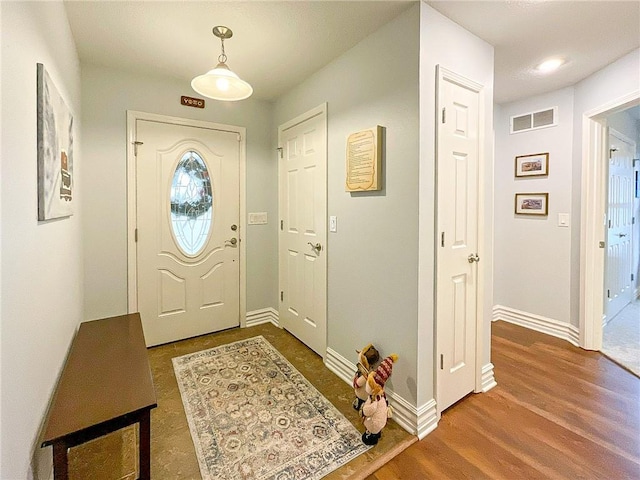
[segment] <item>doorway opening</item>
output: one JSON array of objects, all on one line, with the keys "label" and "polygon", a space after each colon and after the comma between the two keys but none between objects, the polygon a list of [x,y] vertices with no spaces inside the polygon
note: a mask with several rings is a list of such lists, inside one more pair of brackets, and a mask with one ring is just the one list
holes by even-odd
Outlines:
[{"label": "doorway opening", "polygon": [[[582,190],[581,262],[580,315],[580,344],[584,349],[603,350],[603,335],[605,323],[613,318],[613,313],[607,320],[607,303],[612,293],[607,278],[608,269],[611,265],[611,261],[608,257],[608,244],[613,243],[608,238],[610,217],[613,213],[609,204],[609,151],[610,145],[608,123],[615,123],[614,116],[619,113],[640,106],[640,95],[635,92],[586,113],[583,118],[583,156],[582,171],[583,175]],[[635,221],[633,225],[634,230],[638,228],[638,213],[636,177],[638,162],[634,162],[633,204]],[[638,274],[637,260],[634,260],[636,266],[630,268],[633,275],[631,299],[638,297]],[[632,248],[632,258],[637,259],[639,244],[637,237]],[[638,158],[636,150],[632,158]],[[616,232],[625,236],[626,232]]]},{"label": "doorway opening", "polygon": [[640,306],[638,284],[640,245],[640,235],[638,221],[640,217],[640,186],[637,182],[640,168],[640,155],[638,149],[640,142],[640,105],[614,114],[607,117],[608,133],[608,167],[607,244],[602,352],[618,363],[640,376]]}]

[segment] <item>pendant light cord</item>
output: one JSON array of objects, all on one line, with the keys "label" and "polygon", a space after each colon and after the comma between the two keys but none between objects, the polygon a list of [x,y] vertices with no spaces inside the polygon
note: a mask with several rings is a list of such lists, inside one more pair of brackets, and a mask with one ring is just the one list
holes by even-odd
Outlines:
[{"label": "pendant light cord", "polygon": [[221,38],[221,47],[222,53],[219,55],[218,60],[219,63],[225,63],[226,65],[227,57],[225,53],[224,42],[224,38]]}]

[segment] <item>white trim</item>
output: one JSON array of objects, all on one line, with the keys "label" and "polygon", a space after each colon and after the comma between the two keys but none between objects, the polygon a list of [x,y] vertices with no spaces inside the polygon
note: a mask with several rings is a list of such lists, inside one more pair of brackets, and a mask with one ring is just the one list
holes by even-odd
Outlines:
[{"label": "white trim", "polygon": [[269,307],[269,308],[260,309],[247,312],[245,326],[250,327],[266,323],[271,323],[275,326],[279,328],[279,312],[273,308]]},{"label": "white trim", "polygon": [[580,293],[579,330],[580,346],[585,349],[598,350],[602,349],[602,329],[604,308],[604,277],[605,249],[599,247],[599,242],[605,241],[605,212],[607,189],[607,161],[606,116],[638,104],[640,99],[640,89],[632,92],[584,113],[582,124],[582,165],[580,263]]},{"label": "white trim", "polygon": [[437,428],[439,417],[435,398],[430,400],[417,409],[417,435],[420,441],[430,433]]},{"label": "white trim", "polygon": [[136,126],[137,120],[143,120],[176,125],[195,127],[214,130],[220,130],[237,133],[239,137],[239,179],[240,183],[239,188],[239,256],[240,265],[239,280],[239,318],[240,326],[246,326],[246,242],[244,241],[246,228],[246,128],[242,127],[143,112],[128,110],[127,115],[127,252],[128,262],[127,271],[128,313],[138,312],[137,289],[137,252],[135,239],[136,219],[136,166],[133,143],[136,139]]},{"label": "white trim", "polygon": [[565,340],[579,347],[579,332],[578,328],[568,323],[554,319],[526,312],[500,305],[493,306],[493,321],[501,320]]},{"label": "white trim", "polygon": [[327,347],[324,359],[324,363],[327,368],[348,384],[351,385],[354,376],[356,371],[356,365],[348,360],[333,349]]},{"label": "white trim", "polygon": [[486,393],[497,385],[494,374],[494,365],[490,362],[482,367],[482,371],[481,392]]},{"label": "white trim", "polygon": [[[478,136],[477,209],[477,255],[482,259],[487,259],[487,253],[492,246],[485,246],[485,222],[487,215],[487,211],[485,203],[485,172],[487,168],[485,126],[486,107],[485,102],[485,89],[483,85],[460,75],[438,64],[436,68],[436,112],[442,111],[440,86],[444,80],[455,83],[478,94]],[[476,312],[475,381],[474,392],[482,391],[482,362],[484,350],[484,332],[487,324],[484,317],[485,269],[492,266],[486,261],[477,263],[476,280],[477,284],[476,293]],[[437,312],[438,280],[438,238],[434,244],[436,261],[435,262],[435,290],[434,317],[436,335],[433,341],[434,365],[438,365],[438,317]],[[435,369],[433,390],[437,399],[439,389],[439,379],[441,370]],[[440,210],[438,204],[438,180],[436,172],[435,185],[436,227],[438,224],[437,216]],[[436,145],[438,140],[440,123],[436,121]],[[438,163],[438,151],[436,151],[436,171]],[[434,235],[439,235],[437,227]]]}]

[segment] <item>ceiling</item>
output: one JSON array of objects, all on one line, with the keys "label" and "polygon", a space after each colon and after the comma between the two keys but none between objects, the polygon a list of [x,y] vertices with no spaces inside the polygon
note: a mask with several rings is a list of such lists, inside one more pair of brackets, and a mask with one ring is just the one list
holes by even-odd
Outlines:
[{"label": "ceiling", "polygon": [[[282,2],[260,1],[157,1],[65,1],[68,16],[81,61],[154,76],[168,76],[182,80],[188,85],[191,79],[215,66],[221,43],[210,32],[214,25],[227,25],[235,35],[225,43],[229,67],[254,86],[255,98],[273,100],[304,80],[415,3],[404,1],[300,1]],[[640,46],[640,2],[582,1],[448,1],[428,1],[431,6],[495,47],[495,102],[503,103],[571,85]],[[543,76],[532,70],[537,63],[552,55],[564,55],[569,61],[554,74]]]}]

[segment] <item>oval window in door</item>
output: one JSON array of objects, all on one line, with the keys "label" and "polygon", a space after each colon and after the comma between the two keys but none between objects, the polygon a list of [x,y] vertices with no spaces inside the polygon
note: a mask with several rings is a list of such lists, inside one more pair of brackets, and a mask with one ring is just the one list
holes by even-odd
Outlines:
[{"label": "oval window in door", "polygon": [[210,176],[204,161],[196,151],[187,151],[178,163],[172,180],[170,192],[171,212],[171,225],[177,245],[187,256],[194,256],[200,253],[207,242],[213,221],[213,195]]}]

